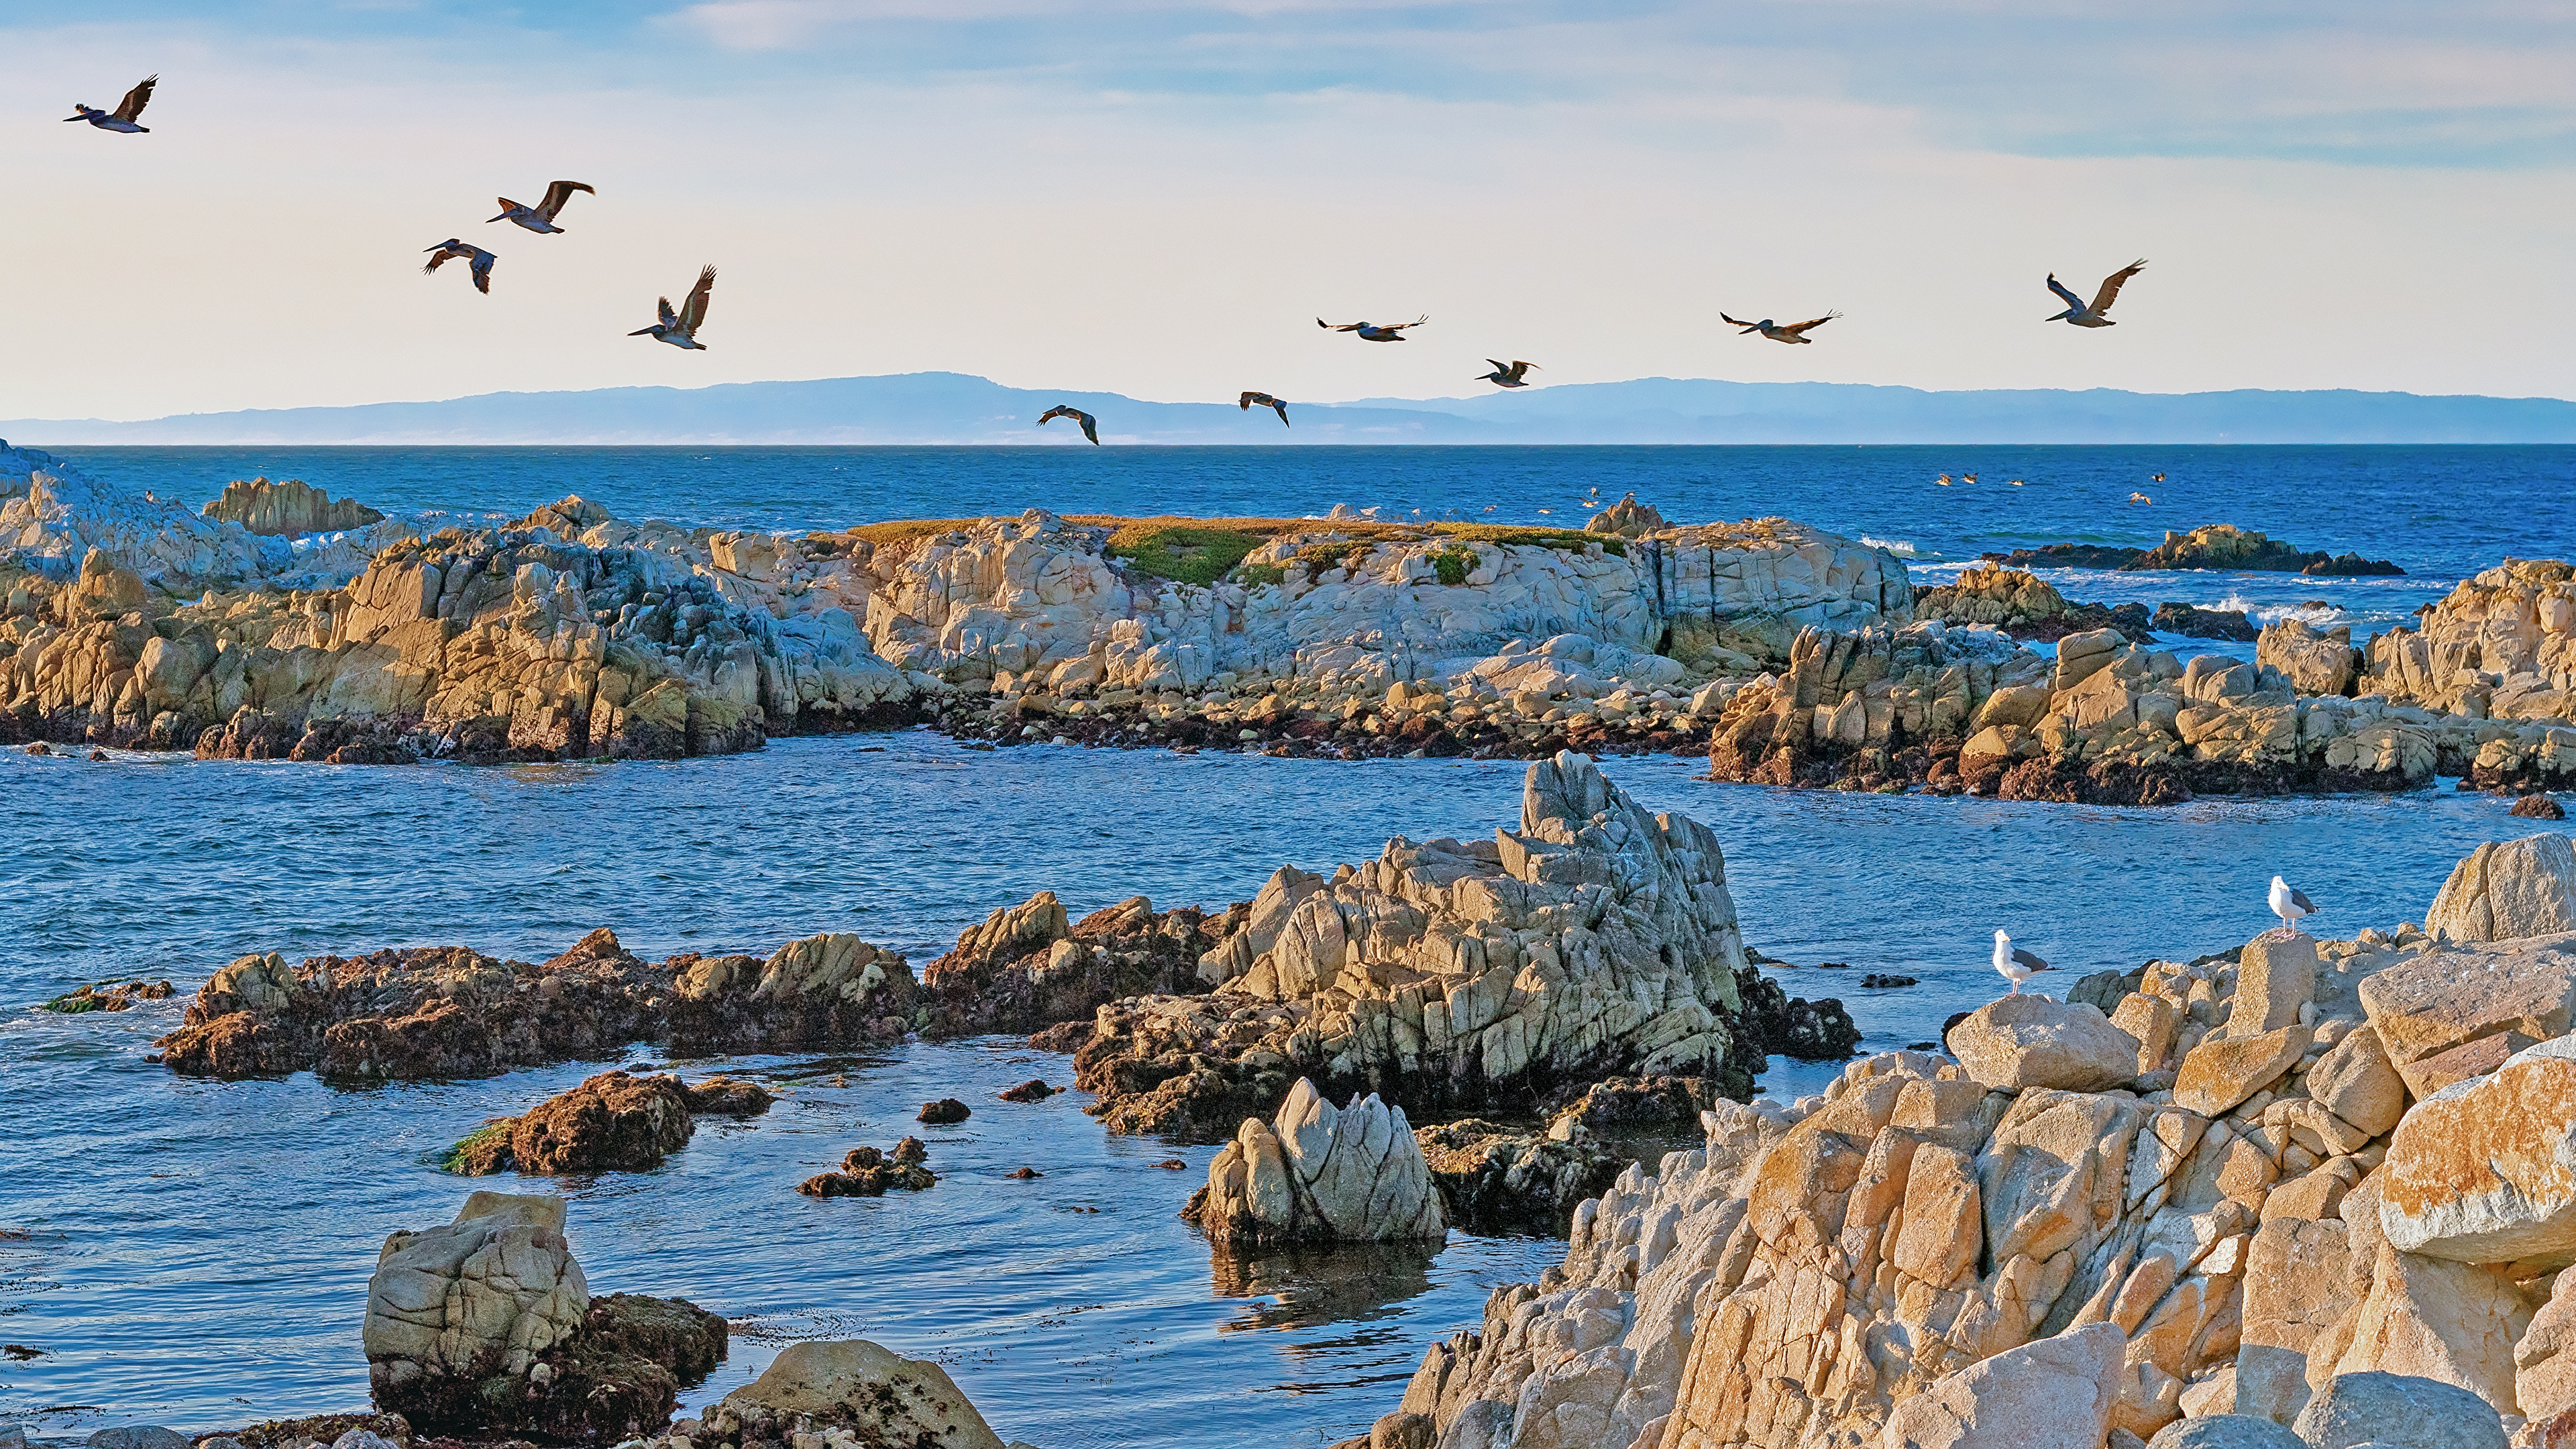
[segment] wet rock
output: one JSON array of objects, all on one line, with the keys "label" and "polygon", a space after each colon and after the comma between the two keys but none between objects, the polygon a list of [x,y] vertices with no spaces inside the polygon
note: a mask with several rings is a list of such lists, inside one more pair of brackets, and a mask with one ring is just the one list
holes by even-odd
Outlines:
[{"label": "wet rock", "polygon": [[2518,797],[2508,812],[2512,817],[2551,820],[2564,820],[2567,813],[2554,796],[2546,794],[2530,794]]},{"label": "wet rock", "polygon": [[1045,1175],[1032,1167],[1024,1166],[1004,1175],[1010,1179],[1029,1180],[1041,1178]]},{"label": "wet rock", "polygon": [[2505,1449],[2507,1440],[2498,1412],[2474,1394],[2456,1386],[2430,1379],[2380,1372],[2335,1375],[2301,1413],[2292,1428],[2309,1449],[2354,1449],[2368,1443],[2409,1446],[2413,1449]]},{"label": "wet rock", "polygon": [[960,1100],[953,1098],[944,1098],[935,1101],[924,1103],[917,1115],[917,1120],[930,1125],[948,1125],[967,1120],[971,1115],[971,1110]]},{"label": "wet rock", "polygon": [[762,1085],[749,1079],[718,1075],[702,1079],[685,1087],[689,1111],[694,1114],[746,1118],[763,1114],[775,1103],[776,1096]]},{"label": "wet rock", "polygon": [[490,1119],[462,1138],[439,1156],[438,1163],[445,1170],[461,1176],[489,1175],[510,1170],[514,1162],[511,1151],[512,1137],[518,1121],[514,1116]]},{"label": "wet rock", "polygon": [[218,970],[187,1007],[181,1028],[159,1042],[172,1072],[232,1078],[310,1070],[340,1082],[478,1077],[565,1060],[613,1055],[633,1041],[662,1041],[680,1053],[775,1052],[900,1041],[916,1010],[917,987],[905,962],[849,935],[823,935],[788,943],[769,957],[681,955],[656,965],[633,956],[604,927],[542,965],[492,959],[462,947],[407,948],[351,958],[319,957],[292,968],[277,954],[243,957]]},{"label": "wet rock", "polygon": [[1052,1087],[1040,1078],[1031,1080],[1006,1089],[998,1094],[1000,1100],[1016,1103],[1025,1103],[1041,1101],[1057,1093],[1059,1089]]},{"label": "wet rock", "polygon": [[1842,1061],[1852,1056],[1862,1035],[1839,999],[1825,998],[1813,1001],[1788,996],[1782,985],[1749,967],[1738,973],[1737,1037],[1744,1048],[1809,1061]]},{"label": "wet rock", "polygon": [[103,1429],[92,1433],[84,1442],[88,1449],[190,1449],[191,1442],[188,1437],[168,1428],[159,1426],[125,1426]]},{"label": "wet rock", "polygon": [[797,1191],[810,1197],[881,1196],[889,1190],[919,1191],[932,1186],[938,1179],[926,1168],[927,1148],[919,1139],[908,1136],[900,1139],[891,1154],[864,1145],[847,1152],[838,1171],[819,1174],[799,1184]]},{"label": "wet rock", "polygon": [[2007,995],[1971,1013],[1945,1031],[1945,1039],[1970,1077],[1990,1088],[2044,1087],[2075,1091],[2100,1091],[2136,1076],[2139,1047],[2137,1039],[2113,1026],[2098,1008],[2081,1003],[2066,1003],[2033,993]]},{"label": "wet rock", "polygon": [[2546,833],[2508,842],[2482,844],[2454,867],[2426,915],[2424,928],[2428,934],[2463,941],[2493,941],[2576,932],[2576,843],[2562,833]]},{"label": "wet rock", "polygon": [[934,1034],[1031,1033],[1055,1023],[1089,1021],[1099,1006],[1123,997],[1152,992],[1193,992],[1204,988],[1198,977],[1199,959],[1217,942],[1204,928],[1212,923],[1195,907],[1157,913],[1148,898],[1135,897],[1071,923],[1053,892],[1041,892],[1020,906],[995,911],[985,922],[962,933],[956,947],[924,968],[923,979]]},{"label": "wet rock", "polygon": [[1214,1243],[1273,1245],[1303,1242],[1437,1240],[1446,1237],[1446,1219],[1427,1163],[1401,1108],[1388,1106],[1373,1096],[1357,1097],[1338,1110],[1301,1077],[1272,1124],[1247,1118],[1236,1138],[1211,1164],[1208,1186],[1194,1218]]},{"label": "wet rock", "polygon": [[2200,608],[2187,603],[2169,601],[2158,605],[2152,617],[2151,626],[2155,632],[2238,642],[2255,642],[2260,632],[2243,610],[2214,610]]},{"label": "wet rock", "polygon": [[97,1011],[120,1012],[131,1009],[137,1002],[165,999],[174,994],[174,987],[166,980],[131,979],[91,983],[43,1003],[40,1009],[63,1014],[80,1014]]},{"label": "wet rock", "polygon": [[1562,1234],[1579,1204],[1606,1191],[1633,1156],[1591,1138],[1563,1139],[1471,1118],[1414,1129],[1449,1223],[1476,1232]]},{"label": "wet rock", "polygon": [[693,1131],[689,1095],[675,1075],[633,1076],[620,1070],[591,1077],[573,1089],[538,1104],[516,1120],[511,1135],[511,1157],[519,1172],[540,1174],[647,1170],[687,1143]]},{"label": "wet rock", "polygon": [[942,1449],[1005,1449],[1003,1443],[946,1373],[936,1363],[904,1359],[873,1343],[861,1340],[792,1343],[784,1349],[756,1381],[728,1395],[703,1416],[702,1432],[692,1440],[702,1446],[781,1443],[793,1433],[821,1431],[826,1446],[832,1430],[849,1430],[856,1446],[935,1445]]},{"label": "wet rock", "polygon": [[386,514],[351,499],[331,500],[325,492],[295,479],[274,482],[262,477],[229,482],[220,496],[201,511],[205,518],[238,523],[254,535],[290,537],[365,528],[385,520]]},{"label": "wet rock", "polygon": [[225,1440],[242,1449],[299,1449],[308,1445],[337,1445],[351,1433],[362,1433],[401,1449],[410,1449],[413,1438],[408,1420],[398,1413],[346,1413],[260,1422],[229,1432],[217,1440],[199,1440],[199,1449],[226,1449]]}]

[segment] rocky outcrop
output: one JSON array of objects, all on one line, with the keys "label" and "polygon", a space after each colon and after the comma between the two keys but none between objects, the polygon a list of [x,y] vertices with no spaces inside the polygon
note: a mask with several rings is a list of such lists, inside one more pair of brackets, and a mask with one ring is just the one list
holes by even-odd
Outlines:
[{"label": "rocky outcrop", "polygon": [[2155,632],[2238,642],[2256,642],[2261,632],[2250,620],[2245,610],[2212,610],[2177,601],[2168,601],[2158,605],[2151,618],[2151,627]]},{"label": "rocky outcrop", "polygon": [[890,1154],[866,1145],[847,1152],[838,1170],[815,1175],[800,1183],[796,1191],[807,1196],[881,1196],[889,1190],[919,1191],[932,1186],[938,1179],[926,1168],[927,1148],[918,1138],[907,1136],[900,1139]]},{"label": "rocky outcrop", "polygon": [[2125,1340],[2118,1325],[2098,1322],[1999,1353],[1936,1380],[1898,1405],[1887,1421],[1884,1442],[1894,1449],[2024,1449],[2037,1445],[2093,1445],[2107,1437],[2118,1398]]},{"label": "rocky outcrop", "polygon": [[623,1295],[594,1298],[565,1240],[563,1199],[477,1192],[449,1226],[389,1236],[369,1288],[362,1338],[375,1404],[431,1434],[528,1433],[550,1438],[622,1437],[666,1424],[681,1386],[702,1379],[726,1353],[725,1321],[683,1302]]},{"label": "rocky outcrop", "polygon": [[1473,1232],[1562,1235],[1577,1205],[1607,1189],[1634,1156],[1586,1133],[1562,1138],[1471,1117],[1415,1129],[1414,1135],[1450,1224]]},{"label": "rocky outcrop", "polygon": [[2563,561],[2510,560],[2463,583],[2421,615],[2419,627],[2385,630],[2368,641],[2363,689],[2397,700],[2411,701],[2480,723],[2460,771],[2484,789],[2558,788],[2576,780],[2576,695],[2576,567]]},{"label": "rocky outcrop", "polygon": [[489,1124],[459,1144],[449,1165],[459,1175],[482,1175],[510,1169],[532,1174],[582,1173],[649,1170],[687,1143],[693,1131],[692,1096],[675,1075],[633,1076],[621,1070],[593,1076],[574,1088],[547,1099],[520,1116]]},{"label": "rocky outcrop", "polygon": [[1687,816],[1648,814],[1586,760],[1566,753],[1528,768],[1519,825],[1481,841],[1393,839],[1378,860],[1338,867],[1324,879],[1275,877],[1235,931],[1271,934],[1266,948],[1220,941],[1200,969],[1224,977],[1206,996],[1138,996],[1103,1007],[1076,1053],[1077,1085],[1100,1095],[1091,1109],[1115,1130],[1168,1132],[1222,1141],[1245,1117],[1271,1115],[1300,1075],[1341,1098],[1372,1091],[1412,1113],[1534,1108],[1554,1091],[1618,1074],[1669,1073],[1717,1078],[1745,1090],[1753,1068],[1735,1030],[1744,952],[1716,838]]},{"label": "rocky outcrop", "polygon": [[1639,503],[1633,490],[1625,494],[1621,500],[1588,519],[1586,532],[1610,534],[1626,538],[1643,538],[1663,530],[1668,526],[1662,515],[1653,506]]},{"label": "rocky outcrop", "polygon": [[966,929],[953,949],[925,966],[921,975],[932,1031],[946,1037],[1000,1032],[1027,1034],[1056,1023],[1089,1019],[1100,1006],[1129,995],[1197,991],[1199,961],[1224,933],[1225,922],[1188,907],[1157,914],[1147,897],[1135,897],[1072,922],[1053,892],[1042,891],[1019,906],[996,910],[980,925]]},{"label": "rocky outcrop", "polygon": [[2130,570],[2203,570],[2297,572],[2320,576],[2366,576],[2401,575],[2404,571],[2393,563],[2365,559],[2354,553],[2335,555],[2322,551],[2304,551],[2258,532],[2217,523],[2182,532],[2168,530],[2162,543],[2149,550],[2100,545],[2058,544],[1984,556],[1989,560],[2020,568],[2053,567]]},{"label": "rocky outcrop", "polygon": [[2047,1088],[2081,1092],[2102,1091],[2129,1081],[2139,1074],[2140,1042],[2089,1004],[2060,1002],[2041,994],[2009,994],[1973,1012],[1946,1033],[1946,1043],[1971,1079],[1993,1089]]},{"label": "rocky outcrop", "polygon": [[2453,940],[2481,942],[2576,932],[2576,846],[2566,834],[2548,833],[2512,841],[2484,843],[2454,867],[2426,914],[2426,932]]},{"label": "rocky outcrop", "polygon": [[2112,628],[2138,643],[2146,643],[2151,631],[2150,615],[2142,604],[2111,606],[2069,602],[2050,585],[2024,570],[1974,565],[1949,584],[1916,590],[1915,619],[2001,629],[2016,639],[2055,640],[2073,633]]},{"label": "rocky outcrop", "polygon": [[1237,1247],[1277,1246],[1298,1243],[1442,1240],[1448,1230],[1441,1197],[1403,1111],[1372,1096],[1356,1097],[1338,1110],[1301,1077],[1272,1123],[1249,1117],[1210,1166],[1208,1183],[1184,1211],[1217,1245]]},{"label": "rocky outcrop", "polygon": [[2342,696],[2353,692],[2362,658],[2352,644],[2349,625],[2322,632],[2295,618],[2285,618],[2263,627],[2257,638],[2256,661],[2259,667],[2279,671],[2299,696]]},{"label": "rocky outcrop", "polygon": [[209,519],[239,524],[253,535],[285,537],[360,529],[385,521],[386,515],[353,499],[331,500],[324,491],[294,479],[275,481],[262,477],[229,482],[220,496],[201,511]]},{"label": "rocky outcrop", "polygon": [[1809,636],[1796,643],[1785,675],[1757,679],[1728,696],[1711,737],[1711,771],[1720,779],[1891,791],[1919,782],[1938,792],[2106,804],[2174,804],[2200,793],[2417,788],[2446,762],[2461,766],[2481,749],[2482,723],[2379,697],[2302,696],[2280,668],[2206,655],[2188,662],[2131,644],[2113,629],[2065,636],[2051,661],[1979,630],[1920,623],[1904,630]]},{"label": "rocky outcrop", "polygon": [[928,1361],[907,1360],[865,1339],[795,1343],[785,1347],[756,1381],[729,1394],[700,1418],[677,1423],[672,1439],[654,1439],[645,1449],[748,1449],[767,1444],[813,1445],[813,1449],[876,1449],[880,1446],[934,1446],[938,1449],[1006,1449],[1001,1440],[940,1366]]},{"label": "rocky outcrop", "polygon": [[353,958],[320,957],[291,968],[276,954],[245,957],[218,970],[187,1007],[181,1028],[159,1043],[172,1072],[230,1078],[313,1070],[328,1080],[350,1082],[491,1076],[518,1067],[609,1055],[635,1040],[663,1042],[678,1054],[793,1050],[897,1041],[918,1024],[917,987],[905,962],[853,936],[828,934],[790,942],[766,958],[686,954],[653,964],[632,955],[603,927],[545,964],[495,960],[463,947],[407,948]]},{"label": "rocky outcrop", "polygon": [[134,574],[166,598],[208,586],[256,578],[286,565],[293,552],[284,541],[257,538],[236,525],[202,519],[176,501],[117,492],[49,453],[0,444],[0,566],[13,565],[54,581],[69,580],[95,551],[103,562]]}]

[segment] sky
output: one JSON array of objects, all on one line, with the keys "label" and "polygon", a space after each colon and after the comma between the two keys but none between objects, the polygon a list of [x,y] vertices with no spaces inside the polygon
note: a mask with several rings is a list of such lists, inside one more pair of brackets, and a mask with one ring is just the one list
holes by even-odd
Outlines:
[{"label": "sky", "polygon": [[[1534,360],[1538,384],[1657,376],[2160,391],[2330,387],[2575,398],[2576,1],[2093,4],[2065,0],[1358,3],[1352,0],[712,0],[660,4],[237,0],[47,7],[0,5],[0,44],[18,81],[0,101],[0,253],[13,286],[0,416],[113,418],[535,390],[957,370],[1016,385],[1225,401],[1247,387],[1302,401],[1471,394],[1488,358]],[[720,272],[701,353],[626,337],[710,261]],[[2107,330],[2048,325],[2050,271],[2088,297],[2102,275],[2142,257]],[[534,202],[555,177],[590,181],[546,238],[488,222],[496,195]],[[110,108],[146,72],[162,77],[139,137],[61,124],[75,100]],[[476,296],[459,266],[422,276],[423,249],[454,235],[499,253],[492,296]],[[1844,312],[1797,348],[1737,335],[1719,316],[1802,318]],[[1371,345],[1314,324],[1428,315],[1408,343]]]}]

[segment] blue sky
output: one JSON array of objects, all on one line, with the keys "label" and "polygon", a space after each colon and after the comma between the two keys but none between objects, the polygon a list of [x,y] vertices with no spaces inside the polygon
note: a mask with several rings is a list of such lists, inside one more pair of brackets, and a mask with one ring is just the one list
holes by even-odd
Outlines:
[{"label": "blue sky", "polygon": [[[1536,359],[1552,382],[1660,374],[1969,386],[2368,387],[2576,396],[2562,268],[2576,220],[2576,4],[1556,3],[1370,5],[1322,0],[712,0],[690,5],[359,4],[123,4],[103,23],[24,6],[0,13],[0,43],[37,83],[0,106],[0,175],[22,218],[0,238],[20,300],[8,414],[121,416],[532,388],[954,369],[1011,381],[1192,398],[1253,386],[1301,398],[1460,393],[1490,355]],[[705,261],[723,273],[701,355],[623,338]],[[2048,269],[2081,289],[2138,255],[2151,259],[2105,332],[2044,326]],[[483,224],[496,193],[531,199],[556,175],[594,182],[547,239]],[[164,76],[142,138],[55,124],[75,99],[106,106],[148,70]],[[492,298],[415,271],[421,248],[456,234],[502,253]],[[1716,314],[1803,315],[1849,313],[1799,349],[1737,339]],[[1401,349],[1318,335],[1312,316],[1406,318],[1435,318]]]}]

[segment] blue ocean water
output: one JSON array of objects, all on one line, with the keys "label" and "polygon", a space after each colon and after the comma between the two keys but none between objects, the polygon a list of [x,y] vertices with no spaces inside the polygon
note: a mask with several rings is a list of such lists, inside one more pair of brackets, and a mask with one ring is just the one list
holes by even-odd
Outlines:
[{"label": "blue ocean water", "polygon": [[[640,952],[767,948],[815,930],[854,930],[925,961],[988,911],[1050,887],[1078,912],[1143,892],[1162,904],[1243,899],[1282,861],[1313,868],[1372,855],[1389,835],[1479,834],[1515,818],[1521,767],[1505,763],[1305,761],[1028,747],[983,754],[908,732],[779,742],[750,757],[607,766],[375,768],[0,755],[0,1182],[0,1338],[42,1354],[0,1364],[0,1419],[53,1439],[143,1420],[196,1428],[359,1406],[366,1386],[356,1338],[366,1276],[385,1232],[446,1220],[468,1187],[421,1160],[490,1115],[517,1110],[600,1067],[576,1063],[476,1082],[340,1091],[314,1082],[183,1082],[142,1060],[181,1000],[116,1015],[54,1017],[33,1004],[101,976],[169,976],[185,995],[234,955],[452,942],[537,959],[604,923]],[[1025,1108],[991,1101],[999,1085],[1070,1066],[1009,1040],[737,1063],[793,1089],[767,1117],[708,1128],[660,1171],[570,1180],[573,1242],[595,1286],[686,1295],[737,1320],[735,1356],[691,1403],[740,1384],[789,1338],[859,1334],[944,1362],[1005,1437],[1062,1446],[1318,1445],[1391,1408],[1426,1343],[1474,1323],[1491,1285],[1534,1276],[1558,1244],[1460,1236],[1429,1259],[1339,1254],[1228,1263],[1173,1216],[1210,1154],[1103,1134],[1072,1095]],[[2166,522],[2238,521],[2308,545],[2398,558],[2431,590],[2508,554],[2567,553],[2570,449],[1640,449],[1172,450],[83,450],[77,460],[102,475],[201,502],[233,475],[291,475],[392,508],[515,512],[573,491],[686,524],[788,528],[1046,506],[1068,512],[1319,513],[1333,502],[1556,522],[1556,498],[1634,490],[1678,519],[1781,513],[1911,546],[1926,573],[1977,549],[2063,538],[2152,543]],[[1793,793],[1695,780],[1700,761],[1651,757],[1605,766],[1652,808],[1687,811],[1718,832],[1749,942],[1786,961],[1791,992],[1845,998],[1874,1050],[1920,1039],[2001,988],[1982,962],[1997,925],[2073,973],[2222,949],[2266,925],[2261,886],[2280,870],[2325,906],[2331,933],[2418,919],[2451,863],[2481,841],[2565,828],[2506,817],[2504,801],[2452,791],[2119,810],[1968,800]],[[978,1107],[931,1142],[938,1187],[879,1200],[806,1200],[791,1186],[861,1141],[889,1145],[925,1098],[954,1094]],[[2282,608],[2382,581],[2097,575],[2205,603],[2254,587]],[[1813,1091],[1831,1068],[1775,1062],[1765,1091]],[[2137,471],[2166,470],[2150,525],[2124,501]],[[1920,976],[1919,987],[1868,993],[1847,984],[1872,969]]]}]

